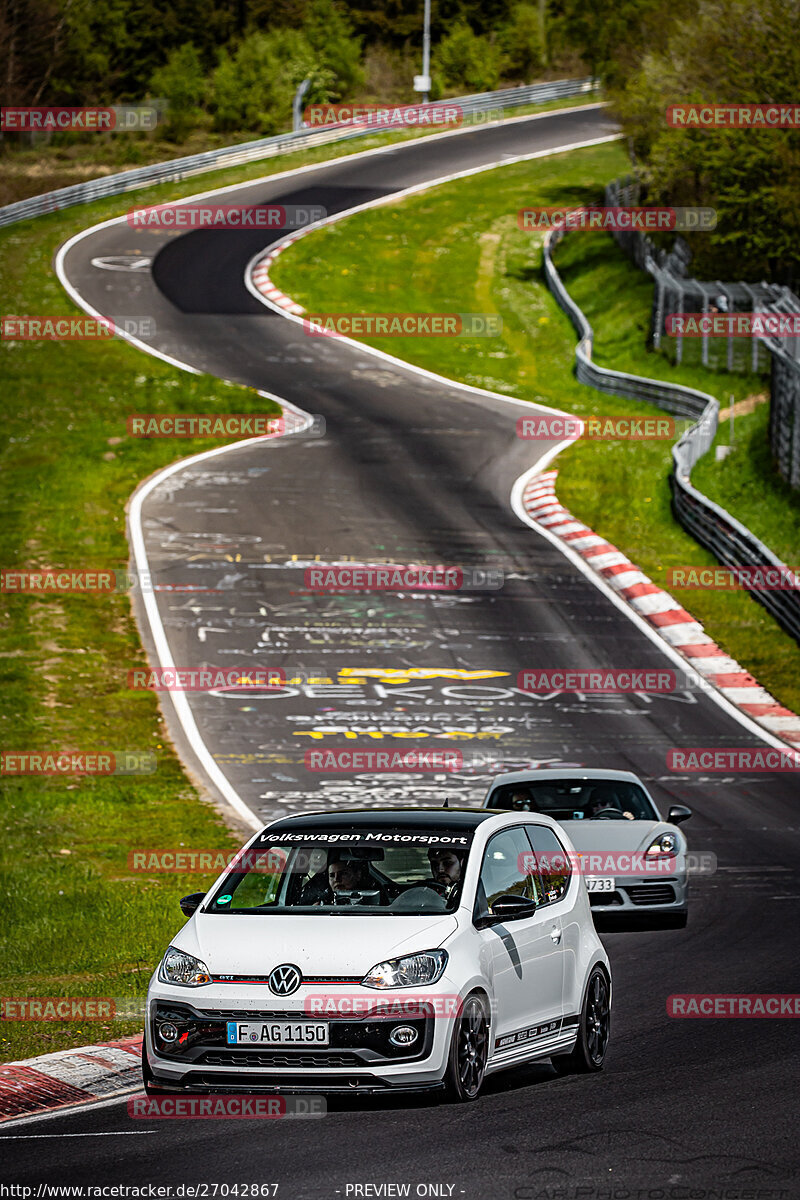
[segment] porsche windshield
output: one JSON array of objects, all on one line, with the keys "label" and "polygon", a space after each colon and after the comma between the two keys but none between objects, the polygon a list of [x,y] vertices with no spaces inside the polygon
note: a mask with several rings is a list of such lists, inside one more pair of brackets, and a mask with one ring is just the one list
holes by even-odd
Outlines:
[{"label": "porsche windshield", "polygon": [[241,853],[203,910],[208,913],[307,914],[314,912],[344,915],[352,914],[411,915],[452,911],[457,907],[473,831],[467,828],[405,829],[392,832],[365,828],[345,831],[266,832],[260,841]]},{"label": "porsche windshield", "polygon": [[487,807],[517,811],[541,812],[559,821],[576,820],[658,820],[658,815],[643,789],[637,783],[612,779],[550,779],[538,781],[533,780],[500,786],[492,792]]}]

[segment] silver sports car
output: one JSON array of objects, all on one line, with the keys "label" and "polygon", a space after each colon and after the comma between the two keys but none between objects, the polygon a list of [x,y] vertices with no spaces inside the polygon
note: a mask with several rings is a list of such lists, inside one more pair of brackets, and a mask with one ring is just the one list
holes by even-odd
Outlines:
[{"label": "silver sports car", "polygon": [[[584,876],[593,912],[607,914],[659,914],[659,925],[683,928],[687,920],[688,891],[685,837],[676,826],[693,815],[687,806],[672,805],[664,822],[649,792],[632,772],[583,768],[555,769],[535,769],[497,775],[489,786],[483,806],[487,808],[544,813],[563,825],[576,850],[578,861],[569,865]],[[550,865],[555,878],[563,865]]]}]

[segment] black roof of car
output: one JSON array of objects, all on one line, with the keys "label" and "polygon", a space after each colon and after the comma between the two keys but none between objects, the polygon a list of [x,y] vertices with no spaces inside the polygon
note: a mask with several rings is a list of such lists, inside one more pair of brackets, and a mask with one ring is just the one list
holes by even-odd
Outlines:
[{"label": "black roof of car", "polygon": [[358,827],[370,826],[375,829],[394,829],[399,827],[422,829],[441,827],[475,829],[482,822],[498,814],[490,809],[432,808],[353,809],[341,811],[301,814],[282,818],[264,828],[273,831],[308,829],[337,829],[348,830]]}]

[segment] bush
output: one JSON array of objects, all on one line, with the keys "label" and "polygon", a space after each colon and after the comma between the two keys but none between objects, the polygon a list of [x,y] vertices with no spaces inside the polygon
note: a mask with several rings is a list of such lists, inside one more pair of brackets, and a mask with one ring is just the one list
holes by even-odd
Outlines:
[{"label": "bush", "polygon": [[446,89],[452,91],[482,92],[496,88],[500,75],[500,51],[489,39],[477,36],[465,22],[458,22],[451,33],[441,41],[433,56],[436,68]]},{"label": "bush", "polygon": [[304,105],[336,101],[362,85],[364,77],[360,64],[360,47],[357,40],[351,37],[347,23],[330,0],[314,0],[302,28],[250,33],[231,54],[224,49],[213,75],[212,100],[215,128],[221,130],[245,130],[255,134],[270,135],[290,126],[293,97],[300,83],[309,78],[311,85],[304,99]]},{"label": "bush", "polygon": [[222,130],[246,130],[254,134],[271,135],[279,130],[280,90],[278,84],[281,67],[275,56],[273,43],[269,35],[258,33],[245,38],[233,54],[223,51],[212,79],[212,102],[215,128]]},{"label": "bush", "polygon": [[166,64],[154,72],[150,85],[153,93],[165,97],[168,103],[167,119],[163,130],[164,134],[177,140],[182,140],[197,124],[201,115],[199,106],[204,97],[206,89],[206,80],[197,50],[192,44],[186,43],[170,53]]},{"label": "bush", "polygon": [[515,6],[512,12],[510,21],[502,31],[500,41],[504,57],[503,70],[504,75],[526,84],[533,81],[544,64],[544,34],[538,8],[530,4],[522,3]]}]

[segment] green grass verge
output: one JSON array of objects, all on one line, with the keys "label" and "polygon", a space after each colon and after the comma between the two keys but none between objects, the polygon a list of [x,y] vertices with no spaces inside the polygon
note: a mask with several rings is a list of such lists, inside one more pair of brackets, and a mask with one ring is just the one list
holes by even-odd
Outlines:
[{"label": "green grass verge", "polygon": [[[596,203],[606,182],[627,170],[627,160],[620,144],[614,144],[495,169],[354,216],[298,241],[283,253],[271,271],[274,283],[314,312],[499,312],[503,319],[503,334],[492,339],[376,338],[363,340],[401,358],[466,383],[558,407],[577,414],[650,415],[653,408],[580,386],[573,374],[575,336],[543,282],[541,235],[520,232],[515,216],[520,206]],[[666,570],[674,565],[715,563],[671,518],[669,490],[670,442],[596,443],[578,442],[559,458],[559,497],[574,513],[623,550],[657,583],[666,586]],[[605,365],[686,383],[726,399],[732,393],[738,401],[763,388],[760,379],[712,374],[695,367],[675,367],[663,356],[645,351],[651,286],[604,235],[575,235],[560,246],[558,264],[568,286],[595,326],[597,360]],[[800,711],[800,649],[746,593],[683,592],[677,595],[717,641],[788,706]]]},{"label": "green grass verge", "polygon": [[[154,775],[69,778],[4,777],[0,901],[4,915],[0,945],[3,996],[141,996],[153,966],[181,921],[176,898],[204,885],[199,877],[135,875],[127,869],[127,852],[134,847],[231,847],[240,843],[210,806],[199,803],[167,741],[154,695],[126,689],[126,672],[145,663],[126,594],[99,596],[4,596],[0,643],[2,750],[155,751],[158,765]],[[178,371],[119,342],[4,343],[0,352],[5,438],[0,486],[4,519],[0,533],[0,561],[4,567],[122,568],[128,560],[123,507],[139,480],[178,457],[220,443],[196,438],[180,443],[127,437],[125,423],[127,412],[276,412],[278,405],[260,400],[254,391]],[[43,245],[33,230],[17,238],[11,312],[50,313],[69,309],[49,269],[53,228]],[[103,1026],[4,1022],[0,1028],[0,1057],[8,1059],[140,1028],[117,1021]]]}]

